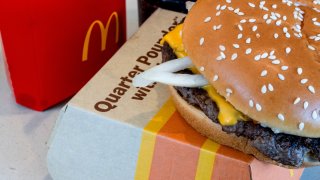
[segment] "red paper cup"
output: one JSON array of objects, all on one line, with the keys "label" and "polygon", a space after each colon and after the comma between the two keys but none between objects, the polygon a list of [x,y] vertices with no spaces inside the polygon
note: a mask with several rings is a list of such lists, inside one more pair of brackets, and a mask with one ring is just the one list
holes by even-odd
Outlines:
[{"label": "red paper cup", "polygon": [[52,1],[43,1],[39,0],[29,1],[12,0],[8,1],[1,0],[0,5],[0,28],[9,72],[16,101],[20,104],[36,110],[44,110],[72,96],[98,71],[126,40],[125,0],[87,0],[77,1],[73,0],[69,1],[58,0]]}]

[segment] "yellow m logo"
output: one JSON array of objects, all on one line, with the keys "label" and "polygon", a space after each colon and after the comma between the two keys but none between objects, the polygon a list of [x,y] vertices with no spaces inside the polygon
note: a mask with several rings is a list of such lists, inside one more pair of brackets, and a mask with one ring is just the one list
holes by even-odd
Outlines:
[{"label": "yellow m logo", "polygon": [[106,45],[108,36],[108,32],[112,19],[115,18],[116,22],[116,32],[115,37],[116,35],[115,42],[118,43],[119,35],[119,20],[117,12],[113,12],[110,16],[105,27],[104,27],[103,23],[99,20],[95,20],[90,26],[87,32],[85,39],[83,48],[82,61],[86,61],[88,58],[88,53],[89,43],[91,35],[92,30],[96,24],[99,26],[101,34],[101,51],[103,51],[106,49]]}]

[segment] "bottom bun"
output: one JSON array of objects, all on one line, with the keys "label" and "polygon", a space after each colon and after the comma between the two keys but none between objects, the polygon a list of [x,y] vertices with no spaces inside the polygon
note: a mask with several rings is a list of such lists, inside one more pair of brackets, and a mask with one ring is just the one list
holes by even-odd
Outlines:
[{"label": "bottom bun", "polygon": [[[263,154],[259,152],[256,148],[252,146],[249,139],[244,137],[239,137],[234,134],[229,134],[223,131],[221,125],[217,123],[215,123],[211,120],[201,111],[193,106],[188,104],[178,93],[172,86],[169,86],[170,93],[177,109],[181,115],[187,122],[189,124],[197,131],[203,135],[216,142],[219,144],[227,146],[248,154],[252,155],[261,161],[269,163],[288,168],[298,168],[293,166],[284,165],[269,158]],[[311,160],[311,158],[305,158],[303,163],[301,167],[313,166],[320,165],[320,162]]]}]

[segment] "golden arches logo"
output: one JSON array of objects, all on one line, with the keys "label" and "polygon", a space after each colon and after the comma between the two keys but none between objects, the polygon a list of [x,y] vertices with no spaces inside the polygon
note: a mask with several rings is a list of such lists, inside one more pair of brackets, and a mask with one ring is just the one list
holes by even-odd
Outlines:
[{"label": "golden arches logo", "polygon": [[95,25],[98,25],[99,29],[100,27],[101,37],[101,51],[103,51],[106,49],[106,45],[108,36],[108,31],[110,27],[110,24],[113,18],[115,19],[116,23],[116,25],[115,42],[118,43],[119,35],[119,20],[117,12],[113,12],[109,17],[109,18],[105,26],[104,25],[100,20],[95,20],[90,26],[87,32],[84,43],[82,57],[82,61],[86,61],[88,59],[88,55],[89,43],[92,31]]}]

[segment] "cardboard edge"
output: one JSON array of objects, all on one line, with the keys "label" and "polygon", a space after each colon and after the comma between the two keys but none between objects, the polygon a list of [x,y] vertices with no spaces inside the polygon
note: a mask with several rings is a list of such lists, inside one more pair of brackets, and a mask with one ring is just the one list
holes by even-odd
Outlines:
[{"label": "cardboard edge", "polygon": [[[83,152],[84,157],[88,157],[88,153],[85,149],[89,149],[92,145],[96,146],[97,144],[89,142],[89,144],[84,145],[82,149],[77,149],[78,146],[73,146],[75,143],[75,137],[82,142],[79,144],[84,144],[83,142],[88,142],[80,137],[78,136],[76,137],[77,133],[72,135],[65,138],[64,142],[62,142],[65,146],[58,146],[61,144],[61,135],[65,134],[66,127],[70,127],[70,122],[73,123],[76,121],[80,123],[89,120],[85,118],[79,119],[76,117],[72,117],[70,120],[70,113],[80,112],[84,115],[85,114],[90,118],[88,123],[97,123],[94,121],[90,122],[91,116],[93,120],[100,120],[101,124],[107,123],[118,128],[118,127],[122,127],[123,130],[129,134],[133,134],[138,137],[136,140],[138,142],[132,141],[127,141],[124,143],[134,144],[134,146],[130,149],[130,153],[126,153],[130,158],[134,157],[130,164],[132,165],[125,168],[136,166],[142,133],[143,129],[141,129],[128,123],[116,121],[116,120],[99,115],[72,104],[69,104],[62,108],[57,121],[48,142],[48,149],[46,157],[46,163],[48,171],[52,178],[65,179],[77,179],[80,177],[90,177],[97,169],[91,166],[89,167],[92,169],[85,170],[81,165],[77,168],[73,169],[72,167],[74,162],[69,159],[83,159],[83,157],[79,158],[79,152]],[[101,172],[101,162],[106,162],[110,163],[109,161],[105,161],[105,157],[110,155],[109,153],[105,154],[104,152],[103,159],[98,160],[100,163],[95,164],[100,172],[94,175],[100,178],[102,177],[106,177],[106,171]],[[123,176],[134,176],[134,173],[124,171]],[[70,156],[70,150],[73,151],[74,149],[81,150],[75,154],[71,153],[72,155]],[[121,132],[116,134],[120,136],[125,136]],[[86,133],[81,133],[81,136],[87,136]],[[63,163],[65,167],[60,167],[61,163]],[[76,170],[81,170],[81,172],[75,173],[78,175],[73,174],[78,171]],[[86,123],[86,125],[80,125],[83,127],[88,127]],[[111,167],[108,172],[113,173],[118,171],[110,172]],[[102,126],[96,126],[101,129]],[[61,157],[68,157],[70,158],[59,158]],[[80,126],[77,131],[81,130]],[[135,138],[130,136],[129,139]],[[105,131],[103,132],[109,133],[109,131]],[[109,137],[115,138],[115,136],[111,136]],[[121,143],[117,140],[117,144]],[[93,160],[96,156],[92,156]],[[86,160],[80,162],[86,162],[87,158]],[[103,151],[103,149],[97,148]],[[93,162],[92,160],[87,162]],[[64,169],[62,173],[61,169]],[[131,170],[135,172],[134,169]],[[132,153],[136,155],[132,155]]]},{"label": "cardboard edge", "polygon": [[47,143],[48,149],[49,149],[53,139],[54,139],[54,137],[62,119],[63,119],[64,114],[67,112],[69,105],[70,104],[66,104],[65,106],[61,108],[57,119],[55,122],[55,124],[52,130],[49,138]]}]

